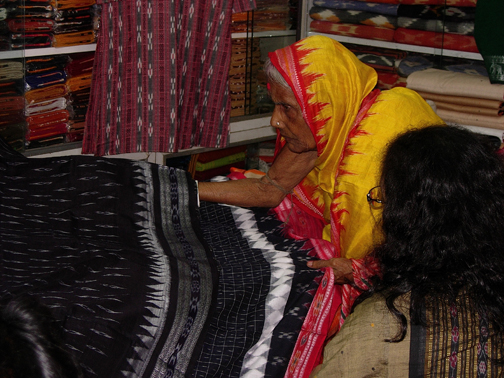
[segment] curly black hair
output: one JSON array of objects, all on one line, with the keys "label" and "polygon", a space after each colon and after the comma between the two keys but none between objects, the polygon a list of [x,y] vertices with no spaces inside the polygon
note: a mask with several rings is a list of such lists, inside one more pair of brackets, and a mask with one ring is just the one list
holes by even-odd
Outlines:
[{"label": "curly black hair", "polygon": [[385,198],[381,226],[385,237],[383,243],[375,248],[373,253],[380,263],[383,275],[376,291],[386,289],[387,307],[402,323],[401,333],[392,341],[401,341],[406,334],[406,318],[394,307],[394,300],[401,295],[411,291],[411,319],[413,323],[422,324],[422,308],[433,300],[444,300],[453,301],[461,291],[467,292],[474,308],[481,314],[485,314],[497,332],[502,334],[504,322],[504,163],[489,138],[462,128],[447,126],[432,126],[403,133],[389,145],[382,164],[381,188]]},{"label": "curly black hair", "polygon": [[52,378],[83,378],[83,372],[75,357],[66,347],[60,336],[62,329],[55,321],[49,309],[33,297],[24,295],[11,299],[6,303],[0,304],[0,377],[19,378],[29,377]]}]

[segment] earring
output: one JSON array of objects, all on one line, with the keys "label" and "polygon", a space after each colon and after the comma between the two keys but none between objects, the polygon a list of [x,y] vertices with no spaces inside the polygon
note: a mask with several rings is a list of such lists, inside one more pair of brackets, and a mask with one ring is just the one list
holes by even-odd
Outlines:
[{"label": "earring", "polygon": [[278,127],[280,125],[278,121],[277,120],[276,124]]}]

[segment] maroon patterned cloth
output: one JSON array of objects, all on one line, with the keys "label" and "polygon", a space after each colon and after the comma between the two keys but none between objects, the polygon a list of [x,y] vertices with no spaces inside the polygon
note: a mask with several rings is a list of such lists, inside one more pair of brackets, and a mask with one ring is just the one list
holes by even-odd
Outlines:
[{"label": "maroon patterned cloth", "polygon": [[228,135],[230,106],[228,88],[228,73],[230,61],[231,43],[230,27],[232,13],[246,11],[255,8],[255,0],[119,0],[115,1],[97,0],[102,7],[100,30],[98,37],[91,94],[83,145],[83,154],[108,155],[135,152],[173,152],[195,146],[212,147],[226,147]]}]

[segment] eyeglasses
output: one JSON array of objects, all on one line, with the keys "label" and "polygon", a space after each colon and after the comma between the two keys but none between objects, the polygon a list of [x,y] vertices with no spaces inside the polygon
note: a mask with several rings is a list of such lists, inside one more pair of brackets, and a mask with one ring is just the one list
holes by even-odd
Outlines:
[{"label": "eyeglasses", "polygon": [[380,185],[375,187],[371,188],[367,194],[366,198],[371,207],[376,208],[377,208],[381,207],[384,203]]}]

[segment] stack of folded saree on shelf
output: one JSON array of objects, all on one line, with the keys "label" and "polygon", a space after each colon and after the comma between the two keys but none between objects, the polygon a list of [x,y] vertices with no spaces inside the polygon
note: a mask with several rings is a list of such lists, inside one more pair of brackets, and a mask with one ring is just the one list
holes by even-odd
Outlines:
[{"label": "stack of folded saree on shelf", "polygon": [[34,1],[16,0],[0,0],[0,51],[38,48],[51,47],[60,47],[94,43],[95,39],[96,19],[96,0],[38,0]]},{"label": "stack of folded saree on shelf", "polygon": [[504,84],[491,84],[487,76],[449,71],[431,68],[412,73],[407,80],[407,87],[417,91],[422,97],[435,103],[437,113],[446,123],[468,126],[476,126],[495,129],[504,129]]},{"label": "stack of folded saree on shelf", "polygon": [[95,31],[96,27],[96,13],[95,6],[96,0],[53,0],[54,8],[54,16],[55,22],[53,47],[59,47],[80,45],[94,43],[96,39]]},{"label": "stack of folded saree on shelf", "polygon": [[290,30],[293,24],[293,18],[295,15],[293,14],[291,5],[289,0],[256,0],[256,9],[252,12],[244,12],[232,14],[231,33],[248,32],[279,31],[286,30]]},{"label": "stack of folded saree on shelf", "polygon": [[52,38],[54,27],[53,8],[49,0],[34,1],[32,2],[20,0],[14,1],[5,1],[2,5],[2,11],[5,15],[5,20],[8,31],[7,39],[8,43],[6,50],[11,50],[50,47],[52,44]]},{"label": "stack of folded saree on shelf", "polygon": [[58,55],[26,58],[24,79],[25,91],[23,99],[24,113],[26,124],[26,148],[33,148],[46,146],[58,143],[71,142],[82,140],[85,123],[85,119],[89,102],[91,80],[94,57],[94,52],[88,52],[68,55]]},{"label": "stack of folded saree on shelf", "polygon": [[53,46],[60,47],[77,45],[95,43],[96,15],[95,4],[97,0],[53,0],[55,25],[54,29]]},{"label": "stack of folded saree on shelf", "polygon": [[27,58],[25,62],[25,74],[24,78],[25,84],[25,103],[26,101],[25,114],[27,127],[26,136],[26,148],[33,148],[45,146],[64,142],[68,127],[68,123],[70,115],[67,109],[67,94],[68,92],[66,87],[67,75],[65,68],[70,58],[66,55],[55,55],[51,56]]},{"label": "stack of folded saree on shelf", "polygon": [[21,60],[2,60],[0,63],[0,136],[16,150],[22,150],[24,146],[24,135],[26,127],[23,112],[25,104],[23,93],[23,74],[24,76],[23,64]]},{"label": "stack of folded saree on shelf", "polygon": [[260,59],[261,55],[258,38],[241,38],[232,40],[232,52],[229,73],[229,84],[231,108],[230,115],[232,117],[245,115],[254,113],[256,108],[256,93],[258,85],[257,80],[258,72],[261,65]]},{"label": "stack of folded saree on shelf", "polygon": [[474,23],[476,11],[476,0],[375,0],[371,1],[363,0],[314,0],[314,5],[310,12],[311,22],[310,27],[312,31],[340,35],[408,44],[470,52],[478,52],[474,36]]}]

